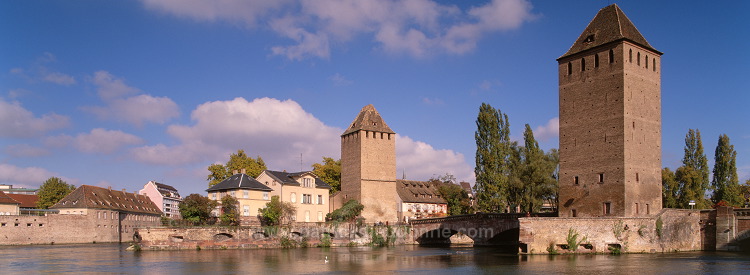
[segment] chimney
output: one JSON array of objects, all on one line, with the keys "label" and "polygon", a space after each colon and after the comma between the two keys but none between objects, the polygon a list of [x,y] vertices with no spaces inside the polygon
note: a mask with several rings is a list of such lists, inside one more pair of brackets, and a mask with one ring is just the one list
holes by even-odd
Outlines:
[{"label": "chimney", "polygon": [[108,186],[108,190],[111,191],[112,189],[112,187],[110,186]]},{"label": "chimney", "polygon": [[232,174],[235,175],[233,174],[238,174],[238,170],[235,169],[235,171],[234,169]]},{"label": "chimney", "polygon": [[125,188],[123,188],[122,191],[123,193],[127,193]]},{"label": "chimney", "polygon": [[242,168],[241,171],[242,174],[246,174],[246,168]]}]

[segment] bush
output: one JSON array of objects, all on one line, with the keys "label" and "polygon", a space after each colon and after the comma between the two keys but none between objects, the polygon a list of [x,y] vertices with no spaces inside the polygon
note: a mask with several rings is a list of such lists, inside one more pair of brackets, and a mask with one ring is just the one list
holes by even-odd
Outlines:
[{"label": "bush", "polygon": [[332,239],[329,234],[324,234],[324,235],[321,239],[320,244],[317,246],[322,247],[331,247],[332,243]]},{"label": "bush", "polygon": [[292,203],[288,202],[281,202],[278,196],[273,196],[270,202],[266,204],[266,207],[259,209],[259,214],[261,221],[262,225],[279,225],[284,223],[290,221],[293,216],[296,215],[296,207]]},{"label": "bush", "polygon": [[296,248],[298,245],[297,241],[291,238],[285,237],[281,237],[280,240],[280,245],[281,247],[286,249],[291,248]]},{"label": "bush", "polygon": [[330,221],[343,222],[350,222],[355,220],[361,213],[364,208],[364,206],[356,200],[352,199],[345,203],[342,207],[331,212],[326,215],[326,220]]},{"label": "bush", "polygon": [[581,243],[586,241],[586,237],[579,239],[579,233],[578,233],[572,228],[570,228],[566,239],[568,248],[571,251],[576,251],[578,247]]}]

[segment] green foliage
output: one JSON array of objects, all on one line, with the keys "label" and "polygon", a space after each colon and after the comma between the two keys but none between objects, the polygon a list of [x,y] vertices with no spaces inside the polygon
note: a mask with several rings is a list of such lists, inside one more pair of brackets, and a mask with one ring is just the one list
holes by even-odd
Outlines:
[{"label": "green foliage", "polygon": [[180,213],[183,219],[188,221],[195,225],[203,225],[207,223],[210,217],[212,211],[216,206],[216,201],[211,200],[207,197],[196,194],[190,194],[178,205]]},{"label": "green foliage", "polygon": [[566,239],[568,250],[572,251],[576,251],[577,250],[579,245],[587,240],[587,237],[583,236],[585,237],[579,239],[579,233],[575,230],[572,228],[570,228],[567,236]]},{"label": "green foliage", "polygon": [[618,220],[618,221],[614,223],[613,228],[613,233],[617,240],[622,240],[622,234],[625,230],[623,221],[622,220]]},{"label": "green foliage", "polygon": [[312,166],[314,174],[318,176],[322,180],[327,183],[331,186],[329,193],[333,194],[340,191],[341,173],[341,161],[328,157],[323,157],[323,163],[314,163]]},{"label": "green foliage", "polygon": [[621,248],[620,248],[616,246],[609,246],[608,249],[609,250],[611,254],[616,255],[620,255],[622,253]]},{"label": "green foliage", "polygon": [[644,225],[640,225],[638,229],[638,232],[639,236],[644,237],[645,237],[646,233],[646,226]]},{"label": "green foliage", "polygon": [[701,139],[700,130],[689,129],[685,139],[685,146],[684,150],[685,154],[683,158],[683,165],[675,171],[675,178],[680,189],[677,201],[677,206],[683,208],[690,208],[688,202],[692,200],[696,203],[695,208],[701,209],[710,208],[710,203],[706,200],[704,195],[709,188],[709,173],[707,157],[704,153]]},{"label": "green foliage", "polygon": [[44,182],[39,189],[37,193],[38,197],[37,208],[42,209],[47,209],[55,204],[69,194],[74,190],[75,190],[75,186],[67,184],[66,182],[59,178],[55,177],[51,177]]},{"label": "green foliage", "polygon": [[377,247],[382,247],[391,246],[395,243],[396,237],[393,230],[391,226],[387,226],[387,232],[386,237],[382,236],[375,227],[368,227],[368,233],[370,233],[371,239],[370,246]]},{"label": "green foliage", "polygon": [[242,150],[238,150],[236,154],[231,154],[229,160],[225,165],[219,164],[212,164],[207,169],[210,173],[207,177],[209,187],[213,186],[232,176],[233,171],[241,171],[245,168],[245,173],[249,176],[254,178],[258,176],[267,168],[262,158],[259,155],[256,160],[249,156]]},{"label": "green foliage", "polygon": [[291,221],[292,217],[296,215],[296,207],[290,202],[281,202],[278,196],[272,196],[271,201],[267,203],[265,208],[258,209],[262,220],[260,221],[265,225],[278,225],[287,223]]},{"label": "green foliage", "polygon": [[730,142],[729,138],[725,133],[719,137],[717,146],[715,150],[715,160],[713,170],[713,176],[711,184],[714,191],[712,198],[713,203],[717,203],[724,200],[729,206],[739,207],[743,205],[745,201],[742,195],[737,172],[736,161],[737,154]]},{"label": "green foliage", "polygon": [[556,172],[558,163],[557,150],[552,150],[549,154],[545,154],[540,148],[534,136],[530,126],[526,123],[524,135],[524,147],[519,148],[521,161],[520,165],[520,180],[521,186],[510,192],[512,197],[516,197],[519,199],[514,204],[520,205],[521,212],[539,212],[545,201],[551,203],[556,200],[558,189],[556,177]]},{"label": "green foliage", "polygon": [[550,243],[547,248],[547,252],[551,255],[555,255],[559,254],[554,243]]},{"label": "green foliage", "polygon": [[284,236],[283,236],[279,239],[280,242],[280,246],[285,249],[298,247],[298,242],[295,240],[291,238]]},{"label": "green foliage", "polygon": [[331,247],[332,243],[332,239],[330,235],[326,234],[324,234],[318,246],[326,248],[327,247]]},{"label": "green foliage", "polygon": [[460,186],[456,184],[450,183],[444,183],[436,182],[438,185],[438,191],[442,197],[442,198],[446,200],[448,208],[448,215],[457,215],[468,214],[472,212],[471,206],[471,202],[467,192]]},{"label": "green foliage", "polygon": [[221,222],[221,225],[232,226],[238,226],[240,222],[239,219],[239,212],[238,207],[239,203],[237,199],[230,195],[225,195],[221,201],[221,205],[222,213],[219,218]]},{"label": "green foliage", "polygon": [[362,204],[355,200],[351,199],[345,203],[342,207],[331,212],[326,215],[326,220],[330,221],[339,222],[349,222],[357,220],[361,213],[364,208]]},{"label": "green foliage", "polygon": [[656,221],[655,224],[656,232],[658,237],[661,238],[662,236],[663,222],[660,216]]},{"label": "green foliage", "polygon": [[664,208],[679,208],[678,199],[680,192],[680,186],[677,180],[674,172],[666,167],[662,169],[662,194],[663,200],[662,200]]},{"label": "green foliage", "polygon": [[475,167],[476,182],[474,187],[477,199],[478,210],[486,212],[501,212],[506,208],[507,204],[509,178],[511,171],[512,143],[510,139],[510,132],[509,128],[508,117],[488,104],[483,103],[480,107],[476,122],[477,128],[475,135],[476,146]]}]

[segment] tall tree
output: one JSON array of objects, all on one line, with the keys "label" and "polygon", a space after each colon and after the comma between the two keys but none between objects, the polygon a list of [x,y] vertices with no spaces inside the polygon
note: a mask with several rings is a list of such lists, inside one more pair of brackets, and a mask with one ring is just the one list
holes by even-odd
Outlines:
[{"label": "tall tree", "polygon": [[663,208],[679,208],[678,201],[680,194],[680,188],[679,184],[676,179],[675,173],[666,167],[662,169],[662,184]]},{"label": "tall tree", "polygon": [[222,197],[221,203],[221,207],[222,213],[219,218],[222,225],[235,226],[239,225],[240,221],[239,218],[240,218],[238,206],[239,204],[238,200],[234,197],[230,195],[225,195],[227,196]]},{"label": "tall tree", "polygon": [[47,209],[55,204],[76,189],[74,185],[70,185],[61,179],[56,177],[51,177],[44,182],[40,188],[37,193],[38,197],[37,208],[42,209]]},{"label": "tall tree", "polygon": [[686,135],[683,161],[683,165],[675,171],[676,179],[680,187],[680,196],[678,202],[678,206],[684,208],[690,208],[688,202],[692,200],[696,203],[695,208],[707,208],[711,205],[705,198],[705,193],[710,187],[708,161],[703,149],[701,138],[700,131],[696,129],[690,129]]},{"label": "tall tree", "polygon": [[216,206],[216,201],[212,200],[207,197],[197,194],[191,194],[186,197],[180,203],[178,207],[181,215],[183,219],[189,221],[195,225],[199,225],[206,224],[211,216],[211,212]]},{"label": "tall tree", "polygon": [[713,176],[711,184],[714,191],[712,198],[713,203],[718,203],[723,200],[730,205],[738,207],[744,205],[744,198],[741,193],[736,165],[737,152],[734,150],[734,146],[730,144],[729,138],[726,134],[722,134],[719,138],[717,146],[715,150],[715,160],[713,170]]},{"label": "tall tree", "polygon": [[448,208],[448,215],[454,215],[471,214],[471,204],[470,199],[467,192],[460,186],[454,183],[434,182],[438,187],[438,191],[442,197],[446,200]]},{"label": "tall tree", "polygon": [[539,212],[544,202],[556,196],[557,190],[557,182],[555,176],[557,165],[556,150],[550,155],[545,154],[536,141],[530,126],[526,123],[524,134],[524,147],[520,148],[522,162],[520,166],[520,180],[522,187],[518,189],[520,201],[518,203],[522,212]]},{"label": "tall tree", "polygon": [[207,169],[210,173],[207,177],[209,187],[215,185],[232,176],[233,171],[241,171],[245,169],[246,174],[254,178],[258,176],[267,168],[262,158],[259,155],[256,160],[249,156],[242,150],[238,150],[236,154],[231,154],[229,160],[225,165],[219,164],[212,164]]},{"label": "tall tree", "polygon": [[501,212],[507,205],[507,190],[508,178],[506,173],[508,169],[504,166],[510,158],[510,147],[508,117],[488,104],[484,103],[480,107],[476,122],[477,128],[475,135],[476,147],[475,168],[476,182],[474,188],[476,193],[478,210],[488,212]]},{"label": "tall tree", "polygon": [[701,184],[700,185],[704,192],[709,189],[709,172],[708,161],[703,148],[700,131],[697,129],[690,129],[686,135],[684,152],[683,165],[690,167],[700,174]]},{"label": "tall tree", "polygon": [[314,163],[312,166],[314,174],[318,176],[322,180],[330,185],[331,187],[329,194],[333,194],[340,191],[341,173],[341,161],[328,157],[323,157],[323,163]]}]

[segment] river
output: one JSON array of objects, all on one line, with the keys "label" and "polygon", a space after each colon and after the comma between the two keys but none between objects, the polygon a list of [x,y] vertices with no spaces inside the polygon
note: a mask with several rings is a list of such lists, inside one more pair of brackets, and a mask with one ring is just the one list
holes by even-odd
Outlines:
[{"label": "river", "polygon": [[476,248],[468,246],[440,247],[401,246],[386,248],[354,247],[244,250],[126,251],[126,245],[112,244],[89,244],[83,245],[11,246],[0,247],[0,274],[17,274],[66,272],[75,274],[88,273],[155,274],[312,274],[382,273],[445,274],[635,274],[750,274],[750,254],[719,252],[692,252],[661,254],[584,255],[536,255],[522,256],[507,254],[493,248]]}]

